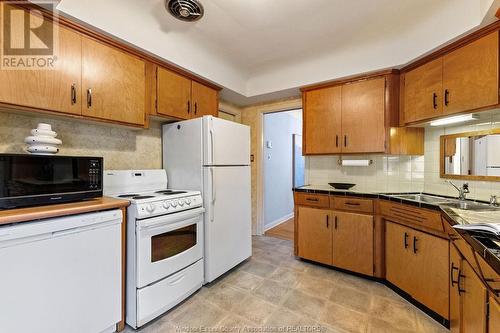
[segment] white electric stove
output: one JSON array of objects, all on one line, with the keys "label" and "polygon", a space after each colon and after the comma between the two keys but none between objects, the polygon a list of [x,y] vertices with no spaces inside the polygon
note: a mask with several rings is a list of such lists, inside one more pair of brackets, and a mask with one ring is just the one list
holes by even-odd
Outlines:
[{"label": "white electric stove", "polygon": [[172,308],[200,288],[204,282],[203,245],[203,216],[204,210],[201,192],[168,189],[168,182],[165,170],[109,170],[104,172],[104,195],[128,200],[132,203],[127,210],[127,290],[126,323],[135,328],[140,327]]}]

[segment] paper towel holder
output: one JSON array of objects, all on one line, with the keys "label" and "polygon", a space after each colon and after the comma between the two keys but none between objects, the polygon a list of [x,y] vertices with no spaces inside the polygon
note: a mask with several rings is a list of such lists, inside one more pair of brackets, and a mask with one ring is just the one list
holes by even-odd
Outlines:
[{"label": "paper towel holder", "polygon": [[343,160],[341,155],[340,157],[339,155],[338,164],[339,166],[343,166],[343,161],[366,161],[368,162],[367,165],[362,165],[364,166],[368,166],[373,164],[373,160],[371,159],[352,160]]}]

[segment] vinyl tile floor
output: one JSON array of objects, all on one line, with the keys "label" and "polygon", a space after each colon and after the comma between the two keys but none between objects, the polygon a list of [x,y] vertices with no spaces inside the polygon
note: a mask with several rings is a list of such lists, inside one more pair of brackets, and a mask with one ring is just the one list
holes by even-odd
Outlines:
[{"label": "vinyl tile floor", "polygon": [[[253,241],[253,257],[214,282],[205,286],[181,304],[138,331],[142,333],[199,332],[380,332],[387,333],[412,332],[425,333],[449,331],[382,284],[300,260],[293,256],[293,246],[292,241],[263,236],[254,236]],[[124,332],[135,332],[128,326]]]}]

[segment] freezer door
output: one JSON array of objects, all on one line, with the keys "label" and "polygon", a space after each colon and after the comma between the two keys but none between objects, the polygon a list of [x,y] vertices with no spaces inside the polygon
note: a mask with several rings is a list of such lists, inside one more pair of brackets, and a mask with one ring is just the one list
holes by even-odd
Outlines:
[{"label": "freezer door", "polygon": [[242,166],[238,167],[204,167],[204,176],[205,184],[204,199],[206,211],[205,216],[205,282],[211,282],[235,266],[251,256],[251,205],[250,182],[250,166]]},{"label": "freezer door", "polygon": [[243,165],[250,165],[250,129],[248,126],[210,116],[203,117],[204,137],[204,165],[208,166]]},{"label": "freezer door", "polygon": [[202,190],[202,175],[203,155],[202,132],[202,118],[163,125],[163,168],[167,171],[169,188],[188,190]]}]

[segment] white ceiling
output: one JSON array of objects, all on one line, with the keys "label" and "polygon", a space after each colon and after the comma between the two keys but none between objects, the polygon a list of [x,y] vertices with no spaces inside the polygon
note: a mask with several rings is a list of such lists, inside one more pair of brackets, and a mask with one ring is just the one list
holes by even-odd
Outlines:
[{"label": "white ceiling", "polygon": [[192,23],[177,21],[167,13],[163,0],[62,0],[58,7],[63,12],[161,57],[224,87],[223,97],[241,105],[272,98],[295,95],[299,86],[363,72],[403,64],[481,24],[494,0],[295,0],[200,0],[205,8],[205,16],[199,21]]}]

